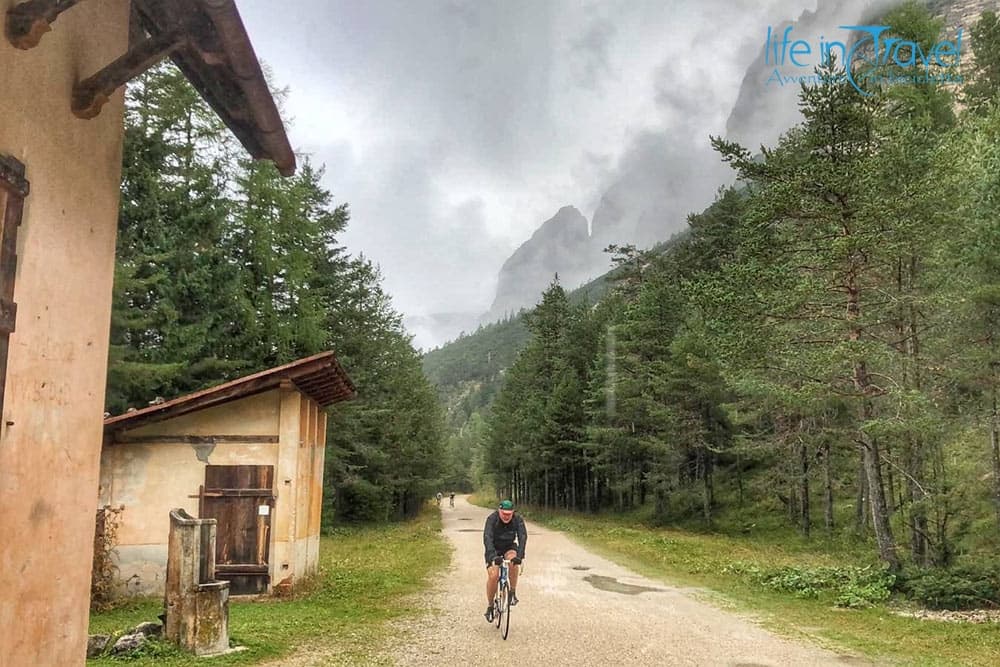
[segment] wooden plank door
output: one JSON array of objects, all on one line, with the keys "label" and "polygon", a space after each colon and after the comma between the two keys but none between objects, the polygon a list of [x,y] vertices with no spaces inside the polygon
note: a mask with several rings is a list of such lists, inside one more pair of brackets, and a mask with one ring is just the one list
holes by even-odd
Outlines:
[{"label": "wooden plank door", "polygon": [[213,518],[217,520],[215,578],[230,581],[230,592],[234,595],[266,593],[269,582],[269,552],[271,517],[274,501],[273,488],[274,466],[256,465],[207,465],[205,473],[205,483],[201,492],[200,513],[202,518]]}]

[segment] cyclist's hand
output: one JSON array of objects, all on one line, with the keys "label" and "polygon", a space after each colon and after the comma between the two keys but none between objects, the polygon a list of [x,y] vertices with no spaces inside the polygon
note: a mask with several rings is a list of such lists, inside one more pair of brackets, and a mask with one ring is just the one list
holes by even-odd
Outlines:
[{"label": "cyclist's hand", "polygon": [[503,560],[503,558],[499,556],[497,556],[493,558],[493,564],[498,566],[502,564]]},{"label": "cyclist's hand", "polygon": [[512,559],[512,563],[516,565],[520,565],[522,563],[523,559],[519,557],[516,557]]}]

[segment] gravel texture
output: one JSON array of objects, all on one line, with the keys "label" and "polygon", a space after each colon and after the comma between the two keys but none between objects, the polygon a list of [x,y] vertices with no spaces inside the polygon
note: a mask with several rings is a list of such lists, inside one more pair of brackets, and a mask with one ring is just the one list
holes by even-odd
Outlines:
[{"label": "gravel texture", "polygon": [[485,620],[485,570],[482,558],[482,529],[488,510],[468,504],[465,497],[457,497],[454,510],[443,503],[443,532],[455,548],[450,569],[441,572],[430,593],[415,603],[429,606],[432,613],[402,629],[401,635],[389,646],[390,658],[398,665],[721,665],[749,667],[759,665],[824,665],[869,664],[862,659],[796,643],[773,634],[736,615],[708,605],[682,589],[644,578],[592,553],[569,540],[565,535],[529,523],[525,567],[517,589],[520,604],[513,609],[509,638],[504,642],[499,631]]}]

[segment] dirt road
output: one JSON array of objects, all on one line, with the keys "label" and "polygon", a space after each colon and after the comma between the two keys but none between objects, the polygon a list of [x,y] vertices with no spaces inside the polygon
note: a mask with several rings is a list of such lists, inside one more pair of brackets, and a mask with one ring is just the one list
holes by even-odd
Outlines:
[{"label": "dirt road", "polygon": [[489,511],[471,505],[461,496],[452,510],[443,502],[443,531],[454,547],[451,569],[441,573],[426,603],[434,612],[409,630],[391,649],[392,657],[398,665],[656,665],[801,666],[867,664],[862,660],[785,640],[743,619],[699,601],[681,590],[637,575],[578,546],[562,534],[528,523],[529,538],[524,571],[517,590],[521,603],[513,609],[509,640],[503,641],[498,630],[485,621],[485,572],[482,557],[482,528]]}]

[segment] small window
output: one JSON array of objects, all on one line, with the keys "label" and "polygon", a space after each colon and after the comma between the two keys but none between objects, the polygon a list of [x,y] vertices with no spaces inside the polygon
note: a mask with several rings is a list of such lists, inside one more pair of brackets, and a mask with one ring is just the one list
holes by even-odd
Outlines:
[{"label": "small window", "polygon": [[4,392],[5,388],[10,334],[15,330],[17,307],[14,299],[17,253],[17,234],[22,218],[24,200],[29,192],[29,184],[25,177],[25,165],[11,156],[0,154],[0,276],[0,416],[3,415]]}]

